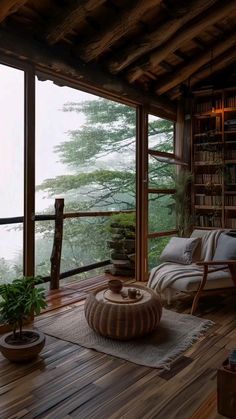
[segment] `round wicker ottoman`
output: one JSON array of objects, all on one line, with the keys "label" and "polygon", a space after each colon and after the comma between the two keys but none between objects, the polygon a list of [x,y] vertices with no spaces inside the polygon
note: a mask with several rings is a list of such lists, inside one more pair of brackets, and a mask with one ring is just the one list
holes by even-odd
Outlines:
[{"label": "round wicker ottoman", "polygon": [[[140,296],[137,300],[119,301],[121,302],[112,301],[112,295],[107,295],[109,291],[107,287],[100,288],[90,293],[85,302],[85,317],[90,327],[99,334],[113,339],[122,340],[127,340],[145,335],[157,328],[160,322],[162,311],[162,307],[159,299],[156,293],[150,289],[142,286],[135,286],[135,288],[139,290]],[[127,293],[129,286],[123,286],[122,293]],[[114,300],[117,300],[116,295],[114,295]]]}]

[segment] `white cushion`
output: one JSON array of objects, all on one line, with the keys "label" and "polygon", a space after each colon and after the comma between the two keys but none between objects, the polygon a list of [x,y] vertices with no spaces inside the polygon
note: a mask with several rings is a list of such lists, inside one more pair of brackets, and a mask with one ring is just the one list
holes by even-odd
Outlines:
[{"label": "white cushion", "polygon": [[[229,271],[225,271],[219,271],[212,273],[208,273],[208,278],[203,290],[208,290],[226,288],[234,287],[234,284],[231,278]],[[200,284],[202,277],[202,276],[196,277],[198,276],[194,277],[185,277],[174,282],[171,286],[171,288],[172,288],[179,291],[188,292],[197,291],[198,288]]]},{"label": "white cushion", "polygon": [[172,262],[187,265],[192,263],[192,260],[194,251],[199,243],[200,239],[201,238],[195,237],[197,238],[188,238],[172,237],[169,242],[164,249],[160,256],[160,261],[163,262]]}]

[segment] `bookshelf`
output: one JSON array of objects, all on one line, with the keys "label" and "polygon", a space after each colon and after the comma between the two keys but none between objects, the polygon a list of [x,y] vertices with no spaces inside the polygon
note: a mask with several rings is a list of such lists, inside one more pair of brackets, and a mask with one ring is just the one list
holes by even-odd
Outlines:
[{"label": "bookshelf", "polygon": [[236,228],[236,88],[232,88],[209,93],[203,93],[195,95],[193,108],[192,129],[192,154],[191,163],[194,180],[192,191],[192,211],[194,218],[194,226],[204,228]]}]

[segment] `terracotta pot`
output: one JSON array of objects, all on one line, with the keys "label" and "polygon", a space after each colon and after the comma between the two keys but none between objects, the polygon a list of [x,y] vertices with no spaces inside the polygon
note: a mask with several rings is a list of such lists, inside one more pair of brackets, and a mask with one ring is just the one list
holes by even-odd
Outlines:
[{"label": "terracotta pot", "polygon": [[34,342],[21,344],[12,344],[8,342],[10,336],[12,336],[12,332],[8,333],[4,335],[0,338],[0,350],[3,355],[9,360],[13,362],[26,362],[31,360],[36,357],[43,348],[45,344],[45,336],[41,331],[35,330],[24,329],[22,334],[30,334],[34,333],[39,336]]}]

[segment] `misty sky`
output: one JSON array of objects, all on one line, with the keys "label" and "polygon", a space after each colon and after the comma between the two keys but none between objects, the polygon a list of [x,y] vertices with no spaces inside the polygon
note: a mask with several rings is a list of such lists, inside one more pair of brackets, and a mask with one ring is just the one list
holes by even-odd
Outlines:
[{"label": "misty sky", "polygon": [[[0,108],[1,112],[0,125],[1,140],[0,165],[1,169],[0,186],[1,203],[0,208],[0,218],[18,216],[23,215],[23,152],[24,130],[24,76],[22,71],[0,65]],[[77,128],[84,122],[79,114],[61,111],[63,104],[70,101],[81,101],[97,98],[92,95],[66,87],[58,87],[50,81],[43,82],[37,81],[36,92],[36,184],[40,183],[45,179],[61,174],[65,174],[65,166],[57,162],[58,157],[53,151],[54,146],[67,138],[66,131]],[[22,232],[6,231],[6,226],[0,226],[0,257],[10,258],[22,251]],[[37,193],[36,200],[36,210],[40,211],[47,207],[51,201],[43,198],[43,193]]]}]

